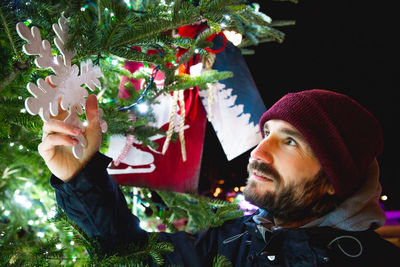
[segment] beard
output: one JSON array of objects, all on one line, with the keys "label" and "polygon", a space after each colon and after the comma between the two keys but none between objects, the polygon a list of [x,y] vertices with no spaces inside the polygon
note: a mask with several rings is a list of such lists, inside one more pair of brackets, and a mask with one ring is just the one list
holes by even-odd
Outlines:
[{"label": "beard", "polygon": [[266,164],[253,160],[248,164],[248,171],[250,175],[256,170],[264,174],[273,180],[275,191],[265,191],[261,193],[257,189],[259,182],[249,179],[247,180],[247,184],[243,192],[246,200],[259,207],[265,210],[275,218],[282,222],[288,223],[291,222],[299,222],[309,218],[317,218],[326,214],[336,208],[339,204],[339,200],[335,195],[331,195],[327,193],[330,183],[322,169],[311,179],[305,179],[307,182],[302,182],[284,185],[282,182],[283,180],[279,173]]}]

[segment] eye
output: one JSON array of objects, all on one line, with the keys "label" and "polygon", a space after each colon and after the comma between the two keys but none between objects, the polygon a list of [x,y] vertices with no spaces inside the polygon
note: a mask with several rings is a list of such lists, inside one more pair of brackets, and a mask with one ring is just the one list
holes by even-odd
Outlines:
[{"label": "eye", "polygon": [[266,130],[264,132],[264,137],[270,136],[269,135],[270,132]]},{"label": "eye", "polygon": [[287,144],[291,146],[297,146],[297,142],[293,139],[292,138],[288,138],[286,141]]}]

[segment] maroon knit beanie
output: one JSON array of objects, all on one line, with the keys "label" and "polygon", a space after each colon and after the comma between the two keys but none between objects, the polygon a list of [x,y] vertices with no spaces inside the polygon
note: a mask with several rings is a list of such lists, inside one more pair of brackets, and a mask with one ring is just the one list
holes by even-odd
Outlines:
[{"label": "maroon knit beanie", "polygon": [[268,110],[262,116],[259,123],[261,132],[264,138],[263,128],[266,121],[273,119],[279,119],[288,122],[301,132],[310,145],[314,153],[318,159],[334,188],[338,197],[343,199],[349,196],[362,185],[366,177],[366,171],[371,162],[383,151],[383,136],[380,124],[374,116],[356,101],[340,93],[326,90],[314,89],[285,95]]}]

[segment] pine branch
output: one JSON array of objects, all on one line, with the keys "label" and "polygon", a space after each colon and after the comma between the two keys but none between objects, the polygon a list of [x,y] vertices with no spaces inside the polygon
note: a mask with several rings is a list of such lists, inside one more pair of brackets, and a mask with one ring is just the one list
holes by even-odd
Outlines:
[{"label": "pine branch", "polygon": [[213,260],[213,267],[230,267],[234,266],[232,264],[224,255],[219,254],[215,256]]},{"label": "pine branch", "polygon": [[16,57],[17,57],[18,61],[22,62],[22,59],[20,55],[17,51],[16,46],[12,37],[12,35],[6,18],[3,13],[3,7],[1,7],[0,10],[0,16],[1,22],[3,26],[9,40],[9,42],[13,50]]},{"label": "pine branch", "polygon": [[110,49],[110,45],[114,39],[115,35],[118,31],[121,26],[126,25],[130,23],[134,23],[134,21],[126,21],[130,20],[128,7],[121,1],[115,2],[117,1],[106,1],[104,0],[99,2],[102,8],[107,9],[113,12],[113,16],[108,24],[102,26],[105,26],[104,35],[105,39],[102,46],[106,50]]},{"label": "pine branch", "polygon": [[76,241],[84,246],[90,255],[102,255],[101,247],[99,242],[96,238],[91,238],[87,233],[74,222],[70,220],[65,212],[57,205],[56,215],[49,221],[59,224],[61,228],[65,231],[73,231],[75,240]]},{"label": "pine branch", "polygon": [[170,253],[174,250],[173,245],[167,242],[158,242],[158,233],[150,233],[147,243],[141,247],[134,244],[123,244],[115,249],[113,255],[103,255],[101,250],[100,243],[94,238],[89,237],[86,232],[75,223],[71,221],[63,210],[58,206],[56,216],[51,221],[60,224],[65,231],[71,230],[75,233],[76,241],[84,246],[92,258],[85,260],[89,266],[113,266],[123,264],[131,264],[133,261],[137,263],[146,261],[147,257],[151,256],[154,261],[157,265],[162,265],[164,262],[164,255]]},{"label": "pine branch", "polygon": [[274,20],[271,22],[271,26],[274,27],[278,27],[291,26],[296,25],[296,21],[292,20]]},{"label": "pine branch", "polygon": [[102,1],[101,0],[97,0],[97,9],[98,21],[98,25],[101,26],[102,24],[102,19],[101,12],[102,8],[101,3]]},{"label": "pine branch", "polygon": [[191,77],[188,75],[183,75],[176,77],[174,84],[166,86],[165,91],[168,92],[190,88],[196,86],[198,86],[203,89],[206,89],[208,83],[214,83],[219,80],[222,80],[233,77],[233,73],[232,72],[224,71],[209,70],[204,72],[199,76],[195,77]]},{"label": "pine branch", "polygon": [[[243,212],[239,210],[238,204],[233,204],[229,202],[213,199],[207,197],[166,191],[157,190],[156,192],[162,199],[165,204],[168,208],[168,211],[162,217],[163,222],[168,226],[172,225],[172,224],[175,219],[188,218],[188,223],[186,231],[190,232],[194,232],[216,226],[220,226],[227,220],[239,217],[243,215]],[[218,212],[219,208],[222,211]]]},{"label": "pine branch", "polygon": [[164,63],[163,59],[159,58],[161,57],[157,55],[147,55],[143,53],[130,48],[124,47],[118,47],[114,48],[110,48],[110,53],[118,57],[125,58],[123,59],[129,60],[143,62],[149,63],[157,65],[160,65]]}]

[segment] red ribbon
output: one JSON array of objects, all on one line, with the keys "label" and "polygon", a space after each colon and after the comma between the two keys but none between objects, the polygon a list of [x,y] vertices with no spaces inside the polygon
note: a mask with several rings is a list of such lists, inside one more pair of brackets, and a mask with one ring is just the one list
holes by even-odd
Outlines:
[{"label": "red ribbon", "polygon": [[211,53],[217,53],[222,52],[225,48],[227,43],[227,39],[224,33],[221,31],[222,32],[212,34],[212,35],[206,38],[206,41],[210,41],[210,42],[217,36],[222,36],[224,38],[224,42],[222,47],[219,49],[213,50],[207,47],[203,49]]}]

